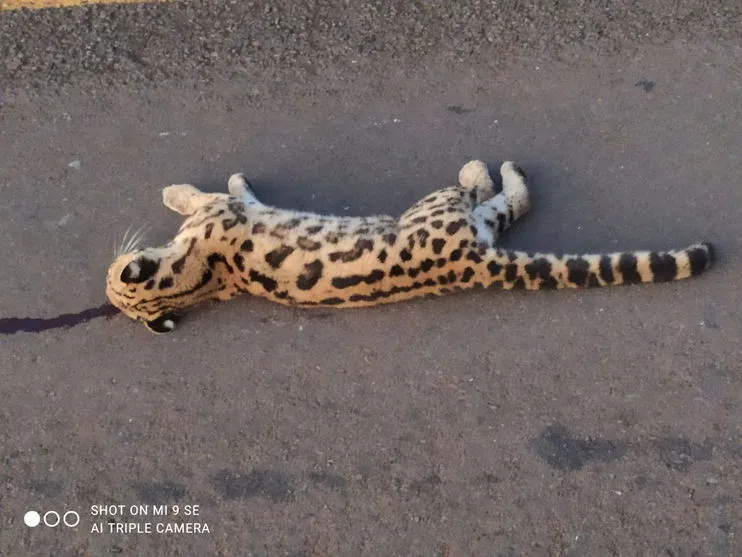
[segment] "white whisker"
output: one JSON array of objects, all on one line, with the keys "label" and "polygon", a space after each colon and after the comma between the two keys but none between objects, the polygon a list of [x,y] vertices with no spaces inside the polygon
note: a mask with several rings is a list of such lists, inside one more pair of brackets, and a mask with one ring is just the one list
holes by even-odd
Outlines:
[{"label": "white whisker", "polygon": [[127,253],[135,250],[139,248],[146,235],[148,228],[143,226],[136,231],[129,241],[126,251]]},{"label": "white whisker", "polygon": [[120,256],[122,253],[122,249],[126,242],[130,231],[131,229],[131,223],[127,228],[120,243],[119,244],[116,251],[116,257]]},{"label": "white whisker", "polygon": [[146,225],[144,225],[131,234],[131,225],[127,229],[118,247],[115,246],[115,257],[134,251],[140,247],[149,229]]}]

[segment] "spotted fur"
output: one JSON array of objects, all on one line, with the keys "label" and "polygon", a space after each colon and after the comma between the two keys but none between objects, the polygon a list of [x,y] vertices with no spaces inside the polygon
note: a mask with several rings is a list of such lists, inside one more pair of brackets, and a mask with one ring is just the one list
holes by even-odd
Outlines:
[{"label": "spotted fur", "polygon": [[175,238],[163,247],[140,249],[118,256],[108,270],[106,290],[110,302],[131,318],[144,322],[155,333],[172,331],[182,310],[210,300],[226,300],[244,293],[264,297],[285,305],[312,307],[363,307],[480,287],[523,288],[530,290],[606,286],[645,282],[667,282],[701,274],[712,263],[712,245],[704,243],[665,252],[643,251],[563,256],[498,249],[495,245],[496,237],[531,208],[524,172],[510,161],[500,167],[504,190],[497,194],[485,163],[472,160],[459,171],[459,184],[432,192],[399,216],[339,217],[280,209],[260,203],[241,173],[229,177],[229,194],[205,194],[190,185],[171,185],[162,191],[165,206],[187,217]]}]

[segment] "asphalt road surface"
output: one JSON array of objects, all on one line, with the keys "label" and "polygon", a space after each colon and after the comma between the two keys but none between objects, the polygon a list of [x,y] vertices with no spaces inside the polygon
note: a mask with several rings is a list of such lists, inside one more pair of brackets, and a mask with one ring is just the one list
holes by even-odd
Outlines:
[{"label": "asphalt road surface", "polygon": [[[729,556],[742,555],[742,63],[742,9],[730,2],[549,3],[466,1],[457,3],[385,2],[191,2],[0,13],[0,285],[0,556],[496,556]],[[293,310],[248,297],[191,312],[172,336],[156,336],[121,316],[103,315],[105,270],[127,226],[148,225],[151,243],[167,241],[181,221],[160,204],[162,186],[185,182],[222,192],[230,173],[243,171],[267,204],[347,214],[397,213],[431,190],[451,183],[468,158],[482,158],[495,171],[503,159],[517,160],[530,176],[534,209],[502,242],[526,250],[569,252],[681,247],[700,240],[716,244],[719,262],[703,277],[674,284],[541,293],[482,291],[364,310]],[[47,511],[79,513],[77,527],[43,525]],[[188,523],[210,531],[159,533],[156,525]],[[94,505],[124,505],[124,513],[100,515]],[[23,523],[26,511],[38,511],[43,523],[33,528]]]}]

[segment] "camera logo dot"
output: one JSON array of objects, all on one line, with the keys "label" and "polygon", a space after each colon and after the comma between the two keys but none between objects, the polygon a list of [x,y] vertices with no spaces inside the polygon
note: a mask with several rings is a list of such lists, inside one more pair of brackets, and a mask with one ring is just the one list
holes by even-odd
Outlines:
[{"label": "camera logo dot", "polygon": [[43,521],[44,525],[51,528],[57,527],[61,523],[70,528],[74,528],[80,523],[80,517],[78,513],[74,511],[67,511],[62,515],[55,511],[51,510],[44,513],[43,517],[36,511],[29,511],[24,514],[24,523],[29,527],[36,527]]},{"label": "camera logo dot", "polygon": [[24,516],[24,523],[29,527],[34,527],[38,526],[41,520],[41,517],[39,513],[35,511],[27,511]]}]

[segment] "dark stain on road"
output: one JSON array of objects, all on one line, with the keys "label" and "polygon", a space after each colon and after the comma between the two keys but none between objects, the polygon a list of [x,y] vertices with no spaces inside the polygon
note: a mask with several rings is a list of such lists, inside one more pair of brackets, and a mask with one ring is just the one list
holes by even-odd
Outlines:
[{"label": "dark stain on road", "polygon": [[231,500],[249,498],[259,496],[265,497],[275,502],[285,502],[293,500],[294,494],[293,479],[291,475],[283,472],[268,470],[254,470],[247,474],[242,474],[226,469],[218,472],[212,476],[211,482],[215,489],[225,498]]},{"label": "dark stain on road", "polygon": [[42,318],[20,317],[0,318],[0,334],[9,335],[21,332],[26,332],[39,333],[48,330],[73,327],[99,317],[110,317],[120,312],[116,308],[109,304],[105,304],[100,306],[87,309],[77,313],[68,313],[49,318]]},{"label": "dark stain on road", "polygon": [[486,485],[492,485],[501,483],[503,480],[498,476],[494,474],[489,472],[485,472],[475,477],[474,482],[475,484]]},{"label": "dark stain on road", "polygon": [[[641,453],[654,450],[661,462],[670,469],[681,472],[688,472],[695,462],[709,460],[713,457],[714,442],[708,438],[701,443],[693,442],[683,436],[662,438],[643,442],[629,443],[622,441],[593,439],[593,438],[581,439],[572,434],[568,428],[560,424],[555,424],[544,429],[534,442],[535,452],[553,468],[564,471],[578,470],[591,461],[612,461],[623,457],[629,449]],[[636,478],[637,486],[642,488],[649,482],[644,476]],[[735,454],[731,447],[727,446],[725,452],[734,458]]]},{"label": "dark stain on road", "polygon": [[469,113],[474,112],[474,109],[462,107],[461,105],[450,105],[452,106],[447,106],[446,109],[447,110],[454,113],[458,115],[461,115]]},{"label": "dark stain on road", "polygon": [[627,452],[625,443],[608,440],[590,439],[580,439],[573,435],[568,428],[557,423],[544,429],[535,442],[535,452],[553,468],[564,471],[572,471],[581,469],[586,464],[591,461],[612,461],[620,458]]},{"label": "dark stain on road", "polygon": [[186,493],[186,487],[173,481],[165,480],[167,481],[141,482],[134,483],[132,487],[137,493],[142,502],[154,505],[161,505],[173,501],[179,501]]},{"label": "dark stain on road", "polygon": [[708,441],[702,445],[697,443],[694,443],[683,437],[668,437],[656,441],[656,447],[659,453],[660,460],[668,467],[674,470],[682,472],[688,472],[692,464],[697,461],[703,461],[711,459],[713,448]]},{"label": "dark stain on road", "polygon": [[419,480],[413,481],[410,485],[410,490],[419,496],[424,495],[434,495],[438,493],[438,486],[442,485],[442,480],[438,474],[432,474]]},{"label": "dark stain on road", "polygon": [[635,83],[635,87],[640,87],[646,94],[652,91],[656,85],[654,81],[642,79]]},{"label": "dark stain on road", "polygon": [[63,489],[63,484],[61,481],[43,480],[32,480],[27,485],[28,489],[38,495],[45,497],[55,497],[61,493]]},{"label": "dark stain on road", "polygon": [[346,488],[348,484],[348,480],[340,475],[322,471],[323,472],[311,472],[309,475],[310,480],[317,485],[330,488],[331,489],[341,490]]}]

